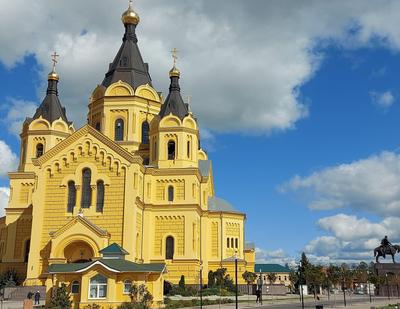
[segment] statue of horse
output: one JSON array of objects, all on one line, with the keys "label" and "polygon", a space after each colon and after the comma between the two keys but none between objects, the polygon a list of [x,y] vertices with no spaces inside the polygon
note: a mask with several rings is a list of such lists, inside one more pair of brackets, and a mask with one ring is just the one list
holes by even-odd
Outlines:
[{"label": "statue of horse", "polygon": [[[398,245],[390,245],[390,246],[385,248],[385,254],[391,255],[392,257],[393,263],[396,263],[394,257],[395,254],[400,252],[400,246]],[[374,257],[376,257],[376,263],[379,263],[379,257],[383,256],[382,250],[382,246],[381,246],[374,248]]]}]

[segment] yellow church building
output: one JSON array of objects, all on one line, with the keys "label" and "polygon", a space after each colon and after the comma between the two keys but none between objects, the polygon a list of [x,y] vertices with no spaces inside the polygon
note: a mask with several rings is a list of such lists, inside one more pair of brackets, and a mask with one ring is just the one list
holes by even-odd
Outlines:
[{"label": "yellow church building", "polygon": [[15,268],[24,278],[24,286],[46,286],[47,298],[60,283],[66,284],[76,306],[81,308],[90,303],[104,304],[108,308],[129,300],[129,290],[133,283],[145,284],[154,297],[154,306],[162,304],[164,280],[176,285],[183,274],[187,284],[199,285],[201,272],[206,279],[207,272],[224,266],[234,278],[234,255],[238,258],[239,284],[245,284],[241,275],[245,270],[254,271],[254,248],[245,247],[245,214],[235,210],[229,203],[215,196],[212,166],[206,152],[201,148],[198,122],[181,96],[179,81],[181,74],[175,64],[169,73],[170,81],[169,93],[165,98],[153,87],[147,64],[143,62],[137,43],[136,28],[139,22],[139,15],[130,7],[121,15],[125,30],[122,44],[102,82],[93,91],[88,105],[87,124],[77,130],[69,119],[58,95],[59,76],[55,69],[55,58],[52,72],[48,76],[47,94],[31,119],[27,118],[22,127],[19,171],[9,173],[10,183],[10,195],[5,217],[0,219],[0,271]]}]

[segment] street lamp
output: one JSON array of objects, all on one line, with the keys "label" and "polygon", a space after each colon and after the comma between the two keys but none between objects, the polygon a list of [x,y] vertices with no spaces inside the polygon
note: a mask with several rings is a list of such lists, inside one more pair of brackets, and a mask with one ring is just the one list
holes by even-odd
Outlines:
[{"label": "street lamp", "polygon": [[372,302],[371,294],[370,281],[370,274],[371,274],[369,270],[367,270],[367,277],[368,291],[370,303]]},{"label": "street lamp", "polygon": [[300,260],[299,265],[299,281],[300,285],[301,297],[302,309],[304,309],[304,301],[303,290],[302,275],[303,275],[302,268],[302,263]]},{"label": "street lamp", "polygon": [[200,309],[202,309],[202,291],[203,285],[202,278],[203,264],[201,260],[200,263],[200,271],[199,269],[200,275]]},{"label": "street lamp", "polygon": [[390,293],[388,279],[388,273],[385,273],[387,287],[388,297],[389,302],[390,300]]},{"label": "street lamp", "polygon": [[235,250],[234,258],[235,260],[235,295],[236,309],[238,309],[238,261],[237,250]]}]

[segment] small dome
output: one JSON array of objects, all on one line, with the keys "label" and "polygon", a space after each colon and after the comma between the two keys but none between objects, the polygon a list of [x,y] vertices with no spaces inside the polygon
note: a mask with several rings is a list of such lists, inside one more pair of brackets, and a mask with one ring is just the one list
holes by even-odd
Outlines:
[{"label": "small dome", "polygon": [[172,69],[169,72],[169,76],[172,77],[180,77],[180,70],[174,65]]},{"label": "small dome", "polygon": [[48,74],[48,80],[57,80],[57,81],[59,80],[59,76],[58,73],[53,70]]},{"label": "small dome", "polygon": [[132,9],[131,4],[129,4],[129,6],[127,10],[123,13],[121,19],[124,24],[132,24],[136,25],[139,23],[140,19],[139,15]]}]

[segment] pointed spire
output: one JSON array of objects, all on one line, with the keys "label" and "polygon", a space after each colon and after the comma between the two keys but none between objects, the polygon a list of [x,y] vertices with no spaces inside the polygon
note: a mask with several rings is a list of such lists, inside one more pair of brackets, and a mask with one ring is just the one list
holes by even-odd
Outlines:
[{"label": "pointed spire", "polygon": [[108,70],[102,83],[103,86],[108,87],[113,83],[121,80],[129,84],[134,88],[137,88],[138,86],[147,84],[151,85],[151,78],[148,69],[148,65],[143,60],[137,45],[138,40],[135,32],[136,27],[140,20],[139,15],[133,10],[131,1],[130,0],[128,9],[122,14],[122,20],[125,28],[125,32],[122,40],[123,42],[118,52]]},{"label": "pointed spire", "polygon": [[52,71],[48,75],[48,85],[45,97],[41,104],[37,109],[32,119],[37,119],[40,117],[47,120],[51,123],[57,119],[62,118],[66,123],[70,124],[66,116],[65,108],[61,104],[58,97],[58,90],[57,85],[59,80],[59,76],[56,70],[57,58],[59,56],[55,51],[52,56],[53,66]]},{"label": "pointed spire", "polygon": [[169,72],[170,79],[171,81],[169,89],[169,93],[165,101],[162,106],[159,114],[160,118],[162,118],[170,114],[172,114],[182,119],[189,114],[188,107],[184,102],[181,95],[180,90],[179,80],[180,76],[180,71],[176,68],[177,52],[178,52],[175,47],[171,52],[174,60],[172,69]]}]

